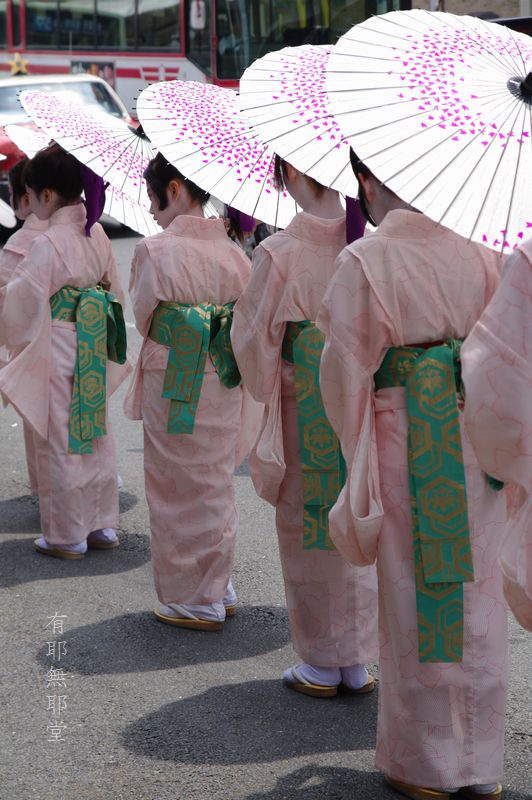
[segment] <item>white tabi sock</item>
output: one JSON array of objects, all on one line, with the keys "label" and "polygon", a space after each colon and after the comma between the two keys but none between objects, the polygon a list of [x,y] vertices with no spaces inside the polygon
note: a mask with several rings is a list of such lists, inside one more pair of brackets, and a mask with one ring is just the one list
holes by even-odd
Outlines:
[{"label": "white tabi sock", "polygon": [[360,689],[368,683],[369,676],[364,664],[358,664],[348,667],[341,667],[341,680],[344,685],[351,689]]},{"label": "white tabi sock", "polygon": [[[340,668],[316,667],[305,663],[297,664],[297,672],[307,681],[312,684],[322,686],[338,686],[341,681]],[[292,670],[290,669],[285,671],[283,676],[289,681],[293,680],[292,675]]]},{"label": "white tabi sock", "polygon": [[58,549],[71,552],[83,554],[87,553],[87,545],[86,541],[74,544],[54,544],[46,541],[44,537],[40,537],[36,540],[36,544],[43,549]]},{"label": "white tabi sock", "polygon": [[223,598],[223,602],[224,606],[236,605],[237,601],[237,595],[232,584],[231,578],[227,585],[227,587]]},{"label": "white tabi sock", "polygon": [[167,616],[174,617],[184,617],[223,622],[226,616],[225,607],[222,603],[217,603],[201,605],[195,604],[170,603],[165,605],[160,604],[160,611]]},{"label": "white tabi sock", "polygon": [[88,536],[88,541],[111,542],[115,542],[118,538],[116,533],[114,529],[110,528],[103,528],[91,532]]}]

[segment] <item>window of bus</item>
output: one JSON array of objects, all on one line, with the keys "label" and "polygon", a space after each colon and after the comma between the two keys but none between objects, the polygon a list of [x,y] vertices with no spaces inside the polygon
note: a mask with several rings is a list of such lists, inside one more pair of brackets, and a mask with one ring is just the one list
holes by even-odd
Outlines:
[{"label": "window of bus", "polygon": [[97,20],[97,48],[105,50],[120,50],[135,49],[136,30],[135,15],[135,3],[131,0],[97,0],[96,6]]},{"label": "window of bus", "polygon": [[407,0],[216,0],[217,78],[238,79],[248,64],[272,50],[304,44],[332,44],[352,26],[361,22],[372,14],[412,6]]},{"label": "window of bus", "polygon": [[98,28],[98,37],[97,46],[102,49],[179,50],[181,46],[180,33],[181,23],[180,0],[137,0],[136,4],[133,0],[97,0]]},{"label": "window of bus", "polygon": [[402,6],[401,0],[376,0],[376,14],[384,14],[388,12],[396,10],[400,10]]},{"label": "window of bus", "polygon": [[[94,0],[25,0],[26,31],[27,45],[29,49],[49,49],[53,48],[68,49],[90,49],[94,48],[95,30],[95,5]],[[19,10],[14,8],[14,14]]]},{"label": "window of bus", "polygon": [[138,49],[147,49],[152,48],[158,50],[164,49],[181,50],[181,14],[180,3],[173,0],[138,0],[138,38],[137,45]]},{"label": "window of bus", "polygon": [[218,41],[217,56],[218,78],[237,79],[246,67],[254,60],[272,50],[308,43],[321,44],[330,42],[330,0],[217,0],[216,29]]},{"label": "window of bus", "polygon": [[211,74],[212,70],[211,61],[210,16],[210,10],[211,4],[210,0],[186,0],[185,13],[187,56],[207,73]]}]

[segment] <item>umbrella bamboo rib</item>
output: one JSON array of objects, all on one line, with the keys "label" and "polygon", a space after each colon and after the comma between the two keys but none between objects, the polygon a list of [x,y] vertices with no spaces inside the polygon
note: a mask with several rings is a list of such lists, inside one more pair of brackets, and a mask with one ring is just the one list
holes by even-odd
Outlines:
[{"label": "umbrella bamboo rib", "polygon": [[[420,192],[412,197],[411,203],[415,203],[417,199],[429,186],[433,185],[466,150],[483,134],[481,132],[464,144],[464,147],[459,151],[445,165],[425,186]],[[476,170],[489,153],[495,139],[492,139],[485,148],[481,151],[481,155],[473,165],[464,182],[465,183]],[[445,209],[440,217],[439,222],[441,223],[462,190],[460,189],[451,202]],[[436,147],[447,144],[451,135],[444,139],[428,152],[419,157],[419,161],[426,155],[432,154]],[[391,180],[399,175],[401,170],[388,178]]]},{"label": "umbrella bamboo rib", "polygon": [[[481,51],[476,53],[476,57],[492,69],[493,67],[493,58],[496,58],[502,66],[510,66],[496,51],[490,50],[490,55],[486,55]],[[344,39],[355,45],[359,45],[363,47],[371,46],[375,48],[378,53],[378,47],[382,47],[382,41],[372,42],[369,39],[361,40],[351,36],[347,33]],[[404,36],[396,35],[385,31],[379,30],[380,35],[394,39],[398,39],[404,47],[393,47],[400,53],[411,53],[410,48],[404,45]],[[380,23],[387,23],[398,27],[411,33],[412,32],[410,28],[399,23],[384,16],[381,16],[377,18]],[[335,49],[335,54],[347,58],[361,58],[357,53],[350,52],[346,52],[340,49]],[[497,36],[492,28],[488,28],[486,23],[484,23],[487,35],[485,39],[497,40]],[[395,63],[397,59],[390,59],[379,57],[378,62],[391,60]],[[517,64],[514,60],[511,65],[517,69]],[[509,53],[505,50],[505,55],[511,58]],[[369,28],[373,34],[376,30]],[[473,35],[476,33],[470,28]]]},{"label": "umbrella bamboo rib", "polygon": [[[503,35],[499,32],[496,33],[495,29],[488,23],[483,20],[478,20],[484,26],[484,33],[483,40],[490,40],[495,43]],[[472,35],[478,38],[478,33],[468,22],[468,18],[466,15],[460,23],[470,31]],[[499,62],[501,53],[496,51],[490,50],[490,54],[491,58],[495,57]],[[509,51],[506,48],[503,52],[503,56],[502,63],[504,63],[504,57],[511,59],[512,57]],[[452,18],[450,24],[454,26],[454,30],[458,30],[458,27]],[[517,68],[517,62],[513,61],[510,63],[515,68]],[[490,65],[492,63],[490,57],[486,56],[484,58],[489,61]]]},{"label": "umbrella bamboo rib", "polygon": [[[396,139],[393,144],[387,146],[372,153],[367,156],[369,158],[383,153],[390,149],[403,144],[419,136],[423,136],[429,131],[439,127],[440,123],[436,121],[433,125],[429,125],[425,128],[421,128],[413,133],[402,139]],[[374,132],[381,129],[386,129],[389,123],[385,122],[373,127],[364,129],[357,128],[357,133],[360,135]],[[414,114],[406,116],[401,119],[402,122],[413,119],[417,117],[425,116],[426,112],[417,112]],[[343,114],[351,116],[352,112],[346,111],[335,114],[336,118],[340,118]],[[363,111],[372,110],[376,108],[385,108],[388,106],[376,106],[363,109],[357,111]],[[509,93],[505,98],[510,102],[515,101]],[[454,131],[443,141],[447,141],[454,136],[456,132]],[[482,131],[481,133],[476,135],[482,135]],[[348,139],[348,136],[343,137]]]},{"label": "umbrella bamboo rib", "polygon": [[[219,145],[228,142],[231,149],[225,152],[232,152],[235,136],[235,132],[230,132],[227,136],[218,138],[214,144]],[[175,138],[175,131],[167,131],[174,136],[173,140],[165,143],[160,143],[160,139],[158,146],[160,149],[178,145],[179,145],[189,140],[183,139],[180,140]],[[248,131],[241,131],[239,135],[246,138],[246,140],[255,140],[258,144],[258,140],[255,134],[250,130]],[[213,147],[213,143],[210,142],[200,147],[196,146],[190,151],[194,153],[203,152]],[[143,117],[147,123],[159,120],[155,117],[155,118]]]},{"label": "umbrella bamboo rib", "polygon": [[[518,153],[517,162],[516,164],[514,176],[512,183],[511,193],[507,216],[505,226],[505,230],[508,230],[509,225],[512,211],[514,203],[514,199],[519,171],[519,166],[521,162],[522,152],[520,147]],[[523,123],[522,130],[524,133],[524,119],[526,115],[526,110],[523,115]]]},{"label": "umbrella bamboo rib", "polygon": [[[366,155],[368,159],[375,157],[402,145],[416,137],[422,135],[427,131],[439,127],[439,122],[431,126],[401,139],[397,139],[394,143]],[[451,132],[422,156],[418,156],[418,160],[434,151],[438,147],[448,143],[452,140],[456,134],[455,130]],[[486,134],[482,131],[474,135],[465,146],[467,146]],[[403,169],[392,175],[388,176],[387,180],[392,180],[404,171]],[[487,147],[491,146],[494,140],[493,137]]]},{"label": "umbrella bamboo rib", "polygon": [[[497,164],[494,170],[489,184],[484,196],[479,212],[471,230],[470,237],[473,237],[479,221],[493,187],[497,185],[496,180],[498,171],[507,152],[507,148],[503,148]],[[503,243],[504,245],[504,238]]]},{"label": "umbrella bamboo rib", "polygon": [[[108,174],[116,165],[131,146],[133,142],[132,141],[122,140],[127,142],[126,146],[109,165],[104,169],[102,177],[106,177]],[[102,140],[98,138],[90,142],[86,142],[80,145],[66,147],[73,154],[78,151],[86,149],[87,147],[100,145]],[[122,143],[122,142],[115,139],[107,148],[100,153],[95,154],[92,158],[88,159],[86,163],[89,165],[100,157],[100,155],[108,152]],[[126,179],[125,175],[121,187],[115,187],[122,192]],[[131,162],[136,154],[136,149],[135,149]],[[136,148],[139,146],[135,143]]]},{"label": "umbrella bamboo rib", "polygon": [[[507,63],[502,59],[499,63],[501,70],[504,70],[505,74],[513,74],[518,67],[517,62]],[[363,57],[356,53],[343,51],[340,48],[335,51],[335,56],[346,59],[354,59],[358,60]],[[354,71],[345,66],[345,70],[337,68],[328,70],[329,74],[367,74],[363,71]],[[493,70],[493,60],[481,53],[476,53],[476,59],[481,63]],[[368,60],[380,63],[389,61],[392,65],[398,65],[398,59],[391,59],[380,56],[367,56]],[[385,70],[371,70],[370,74],[390,74]],[[368,47],[368,42],[351,40],[355,44]],[[378,53],[378,47],[382,47],[382,43],[375,43],[373,46]],[[402,52],[406,53],[410,52],[406,47]]]}]

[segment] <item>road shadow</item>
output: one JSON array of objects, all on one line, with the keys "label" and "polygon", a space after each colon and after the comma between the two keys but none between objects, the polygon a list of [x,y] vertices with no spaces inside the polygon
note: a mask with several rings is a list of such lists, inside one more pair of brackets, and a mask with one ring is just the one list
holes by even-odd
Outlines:
[{"label": "road shadow", "polygon": [[[151,610],[140,613],[130,613],[93,624],[68,630],[69,652],[65,657],[65,667],[70,672],[88,675],[145,672],[174,669],[191,665],[225,661],[234,661],[252,657],[284,647],[290,640],[286,611],[280,607],[250,606],[239,606],[237,614],[227,621],[222,631],[214,633],[206,633],[169,626],[158,621]],[[38,661],[45,667],[48,663],[45,648],[38,655]]]},{"label": "road shadow", "polygon": [[[385,781],[380,772],[366,772],[340,767],[327,767],[311,764],[279,778],[275,787],[271,790],[257,792],[246,796],[243,800],[366,800],[366,798],[378,798],[383,800],[404,799],[403,795],[392,789]],[[505,788],[503,795],[505,800],[532,800],[532,795],[525,795],[520,792],[514,792]]]},{"label": "road shadow", "polygon": [[138,503],[138,496],[123,489],[119,491],[119,514],[125,513],[135,507]]},{"label": "road shadow", "polygon": [[10,539],[0,542],[0,588],[7,588],[35,581],[104,575],[124,572],[136,569],[151,559],[148,538],[144,536],[128,535],[119,532],[121,546],[115,550],[105,551],[90,550],[84,558],[79,560],[70,560],[53,558],[37,553],[33,546],[33,539],[29,537],[21,539]]},{"label": "road shadow", "polygon": [[316,764],[310,764],[278,779],[276,786],[271,790],[257,792],[246,796],[245,800],[362,800],[368,797],[381,797],[386,800],[401,796],[387,786],[379,772],[366,772],[340,767],[327,767]]},{"label": "road shadow", "polygon": [[[0,501],[0,533],[33,533],[40,534],[40,525],[39,506],[37,498],[29,494]],[[121,514],[127,512],[138,504],[138,495],[122,490],[119,493],[119,510]]]},{"label": "road shadow", "polygon": [[0,501],[0,533],[40,533],[40,527],[39,506],[37,500],[28,494]]},{"label": "road shadow", "polygon": [[[267,763],[329,752],[339,752],[373,748],[375,744],[377,701],[377,692],[356,697],[340,695],[331,700],[317,700],[288,690],[279,679],[222,685],[210,688],[201,694],[174,702],[160,708],[129,725],[122,734],[122,743],[129,750],[144,757],[193,765],[217,764],[222,765]],[[277,800],[284,795],[265,795]]]}]

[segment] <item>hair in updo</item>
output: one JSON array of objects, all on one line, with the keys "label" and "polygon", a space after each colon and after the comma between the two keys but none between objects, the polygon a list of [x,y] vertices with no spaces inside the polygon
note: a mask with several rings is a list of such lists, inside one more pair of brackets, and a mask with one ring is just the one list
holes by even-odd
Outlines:
[{"label": "hair in updo", "polygon": [[29,159],[26,157],[17,162],[8,172],[8,178],[11,189],[12,203],[14,209],[17,209],[26,193],[26,189],[25,172],[29,163]]},{"label": "hair in updo", "polygon": [[45,188],[56,192],[62,200],[65,205],[73,202],[79,198],[83,190],[82,173],[80,162],[71,154],[65,151],[59,145],[54,143],[38,152],[27,164],[24,173],[24,180],[26,185],[40,195]]},{"label": "hair in updo", "polygon": [[[282,191],[286,190],[286,164],[288,163],[277,154],[275,154],[274,159],[273,182],[274,188],[278,191]],[[304,176],[311,186],[316,196],[319,196],[326,188],[326,187],[308,175]]]},{"label": "hair in updo", "polygon": [[194,183],[187,178],[159,152],[154,159],[150,161],[144,173],[144,177],[151,190],[158,200],[160,210],[164,210],[168,205],[168,200],[166,192],[168,185],[173,179],[183,184],[192,202],[203,207],[210,197],[209,193],[204,191]]}]

